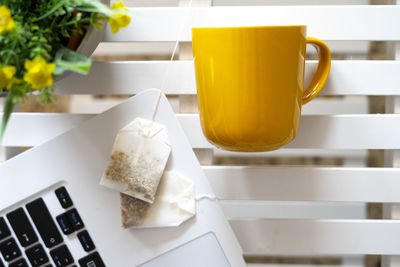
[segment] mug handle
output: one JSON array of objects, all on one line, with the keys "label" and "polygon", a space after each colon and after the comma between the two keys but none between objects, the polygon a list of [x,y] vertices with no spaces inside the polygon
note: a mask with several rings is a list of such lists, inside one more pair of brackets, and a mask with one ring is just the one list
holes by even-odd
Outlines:
[{"label": "mug handle", "polygon": [[304,91],[302,99],[302,104],[306,104],[316,97],[320,92],[325,84],[328,78],[330,70],[331,64],[331,54],[329,49],[327,45],[322,41],[318,39],[310,37],[306,37],[306,43],[311,44],[315,47],[319,56],[319,61],[317,69],[311,83],[308,88]]}]

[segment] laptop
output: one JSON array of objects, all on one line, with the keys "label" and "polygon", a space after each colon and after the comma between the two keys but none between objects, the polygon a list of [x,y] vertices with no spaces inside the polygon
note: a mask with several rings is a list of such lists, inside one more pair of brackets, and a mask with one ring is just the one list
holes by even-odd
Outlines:
[{"label": "laptop", "polygon": [[72,129],[45,143],[31,149],[0,165],[0,266],[22,267],[27,266],[40,266],[129,267],[137,266],[148,267],[228,267],[245,266],[241,248],[217,201],[211,199],[214,194],[166,97],[162,95],[154,120],[166,126],[172,146],[172,151],[166,169],[177,171],[195,182],[195,192],[197,196],[212,196],[208,198],[200,198],[196,204],[197,215],[177,227],[142,229],[121,229],[119,192],[104,187],[98,184],[108,162],[115,136],[120,129],[138,117],[151,119],[161,92],[156,89],[149,89],[129,99],[117,106],[84,122]]}]

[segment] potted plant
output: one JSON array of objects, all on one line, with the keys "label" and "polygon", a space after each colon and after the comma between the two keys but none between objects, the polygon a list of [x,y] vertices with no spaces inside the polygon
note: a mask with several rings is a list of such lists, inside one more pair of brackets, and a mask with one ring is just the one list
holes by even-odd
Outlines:
[{"label": "potted plant", "polygon": [[76,72],[82,74],[87,74],[92,64],[88,58],[101,40],[105,21],[109,22],[112,33],[116,33],[121,27],[127,27],[131,20],[128,9],[123,6],[122,2],[116,3],[109,7],[109,0],[100,1],[94,0],[0,0],[0,95],[7,97],[0,129],[0,142],[2,139],[7,123],[15,105],[22,102],[30,95],[36,95],[40,103],[51,103],[54,99],[54,81],[63,78],[69,72]]}]

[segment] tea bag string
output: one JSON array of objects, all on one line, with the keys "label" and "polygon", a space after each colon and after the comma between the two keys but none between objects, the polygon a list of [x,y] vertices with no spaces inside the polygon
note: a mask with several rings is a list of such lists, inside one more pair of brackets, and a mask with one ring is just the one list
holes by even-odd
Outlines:
[{"label": "tea bag string", "polygon": [[206,199],[210,201],[216,201],[221,199],[217,198],[215,195],[203,194],[199,194],[201,195],[196,195],[195,198],[196,201],[200,201],[204,199]]},{"label": "tea bag string", "polygon": [[[165,90],[167,79],[169,76],[170,68],[178,47],[180,39],[182,32],[184,29],[188,20],[190,13],[190,8],[192,5],[193,0],[190,0],[188,6],[188,10],[182,20],[180,27],[178,31],[177,36],[173,50],[168,64],[164,73],[163,82],[162,81],[161,91],[157,99],[157,100],[154,112],[152,118],[152,123],[154,122],[159,106],[162,95],[162,94]],[[157,134],[158,132],[154,134],[153,135],[153,136]]]}]

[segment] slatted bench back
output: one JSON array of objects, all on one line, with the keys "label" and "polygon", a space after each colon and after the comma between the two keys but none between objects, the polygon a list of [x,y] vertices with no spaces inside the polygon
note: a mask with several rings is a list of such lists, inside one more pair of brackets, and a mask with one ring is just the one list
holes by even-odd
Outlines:
[{"label": "slatted bench back", "polygon": [[[216,0],[211,8],[211,1],[193,1],[194,5],[205,5],[201,7],[169,7],[131,8],[134,15],[132,25],[117,35],[112,35],[108,29],[104,38],[105,43],[125,43],[125,46],[146,43],[170,43],[180,40],[180,53],[178,59],[171,62],[164,60],[119,61],[95,62],[88,76],[71,75],[57,84],[57,95],[131,95],[150,87],[162,88],[165,69],[170,68],[164,88],[193,147],[201,157],[206,157],[203,167],[247,255],[363,255],[367,254],[388,255],[400,255],[400,222],[395,219],[400,217],[400,170],[392,167],[399,163],[400,137],[400,100],[400,62],[396,60],[368,60],[369,41],[383,41],[399,50],[400,32],[400,6],[393,5],[381,6],[368,5],[369,1],[353,1],[366,5],[294,6],[295,1],[285,1],[285,6],[274,6],[282,2],[272,1]],[[321,97],[305,106],[298,135],[295,141],[280,151],[257,154],[248,153],[240,154],[221,151],[213,148],[206,140],[202,133],[194,102],[196,93],[193,64],[190,56],[191,26],[286,25],[291,24],[308,24],[308,34],[329,42],[334,53],[350,54],[346,59],[350,59],[353,53],[358,60],[333,60],[330,77]],[[28,147],[40,144],[93,116],[93,114],[70,114],[14,113],[5,137],[5,147]],[[344,166],[327,167],[307,166],[289,166],[213,165],[213,157],[269,158],[306,156],[311,157],[337,157],[351,160]],[[366,166],[367,150],[386,150],[386,168],[372,168]],[[387,96],[387,114],[368,114],[368,96]],[[384,203],[384,219],[374,220],[367,219],[365,211],[366,203]],[[306,84],[316,68],[316,61],[306,61]],[[383,265],[395,265],[398,256],[383,257]],[[188,4],[184,1],[158,1],[167,5]],[[394,48],[391,59],[396,59],[400,53]],[[149,2],[132,1],[131,3],[153,5]],[[186,16],[185,26],[179,37],[180,28]],[[185,108],[189,104],[195,107]]]}]

